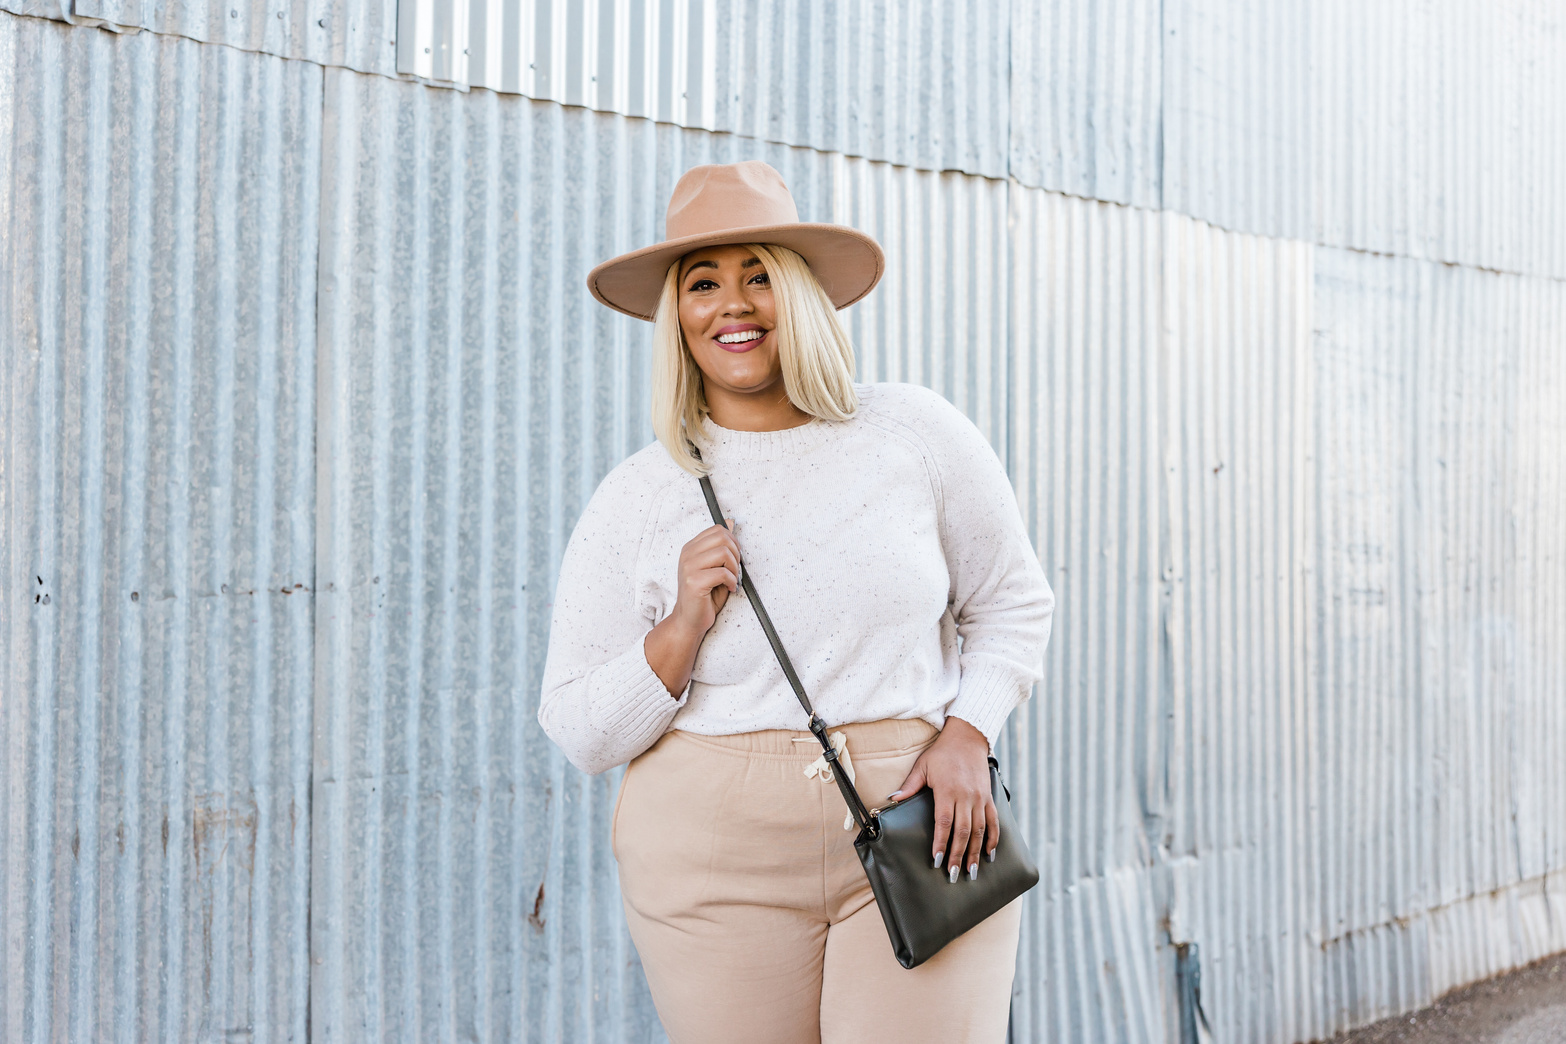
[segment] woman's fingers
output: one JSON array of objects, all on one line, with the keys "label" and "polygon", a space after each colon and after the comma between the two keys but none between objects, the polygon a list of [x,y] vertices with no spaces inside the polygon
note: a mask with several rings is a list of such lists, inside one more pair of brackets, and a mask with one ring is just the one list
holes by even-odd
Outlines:
[{"label": "woman's fingers", "polygon": [[721,545],[729,547],[737,554],[740,549],[732,530],[726,526],[713,525],[702,531],[685,546],[690,549]]},{"label": "woman's fingers", "polygon": [[723,588],[727,593],[737,590],[738,581],[736,572],[725,565],[720,565],[696,570],[689,574],[688,581],[693,591],[702,594],[710,593],[714,588]]},{"label": "woman's fingers", "polygon": [[972,822],[973,826],[963,865],[970,880],[976,880],[981,853],[984,849],[988,824],[988,809],[981,804],[972,810]]},{"label": "woman's fingers", "polygon": [[739,546],[727,529],[713,525],[686,544],[682,553],[682,565],[687,572],[719,565],[725,566],[738,575],[741,567]]},{"label": "woman's fingers", "polygon": [[1000,838],[1000,827],[998,817],[998,811],[992,796],[987,796],[985,803],[986,834],[984,847],[986,859],[993,863]]},{"label": "woman's fingers", "polygon": [[701,621],[703,627],[710,627],[716,615],[724,606],[729,594],[737,591],[741,565],[739,548],[732,531],[731,519],[728,526],[712,525],[686,543],[682,549],[679,567],[680,601],[689,603],[682,611],[688,618]]},{"label": "woman's fingers", "polygon": [[723,545],[711,545],[689,550],[681,563],[688,572],[717,565],[724,565],[737,573],[740,565],[740,556],[733,548]]},{"label": "woman's fingers", "polygon": [[965,867],[964,860],[969,848],[972,823],[972,807],[966,803],[959,801],[954,808],[950,852],[948,860],[948,874],[950,882],[955,882]]},{"label": "woman's fingers", "polygon": [[957,858],[955,849],[952,845],[952,834],[955,818],[955,807],[952,801],[937,789],[935,797],[934,867],[940,869],[948,862],[947,853],[953,853],[953,859]]},{"label": "woman's fingers", "polygon": [[725,568],[737,576],[740,568],[739,556],[727,547],[714,547],[695,554],[689,560],[689,570],[693,572],[713,568]]},{"label": "woman's fingers", "polygon": [[888,796],[888,800],[899,801],[914,794],[927,785],[927,775],[924,759],[922,755],[915,763],[902,784]]},{"label": "woman's fingers", "polygon": [[953,884],[965,870],[971,878],[977,878],[977,865],[986,854],[993,853],[999,839],[998,816],[989,790],[988,741],[976,728],[958,718],[949,718],[938,739],[920,755],[902,786],[890,796],[894,799],[906,798],[925,785],[932,789],[935,819],[932,852],[936,869],[944,868]]}]

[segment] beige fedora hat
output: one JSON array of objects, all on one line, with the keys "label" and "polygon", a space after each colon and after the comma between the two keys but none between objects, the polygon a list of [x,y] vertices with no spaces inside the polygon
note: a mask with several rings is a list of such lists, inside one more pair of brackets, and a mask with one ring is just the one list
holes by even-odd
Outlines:
[{"label": "beige fedora hat", "polygon": [[596,299],[613,309],[644,320],[653,320],[668,269],[679,258],[695,249],[721,245],[755,243],[785,246],[800,254],[837,308],[844,308],[865,296],[877,283],[885,268],[883,251],[870,236],[844,225],[800,222],[794,201],[778,171],[762,161],[751,160],[733,164],[700,165],[687,171],[676,184],[667,210],[665,241],[603,261],[588,274],[588,286]]}]

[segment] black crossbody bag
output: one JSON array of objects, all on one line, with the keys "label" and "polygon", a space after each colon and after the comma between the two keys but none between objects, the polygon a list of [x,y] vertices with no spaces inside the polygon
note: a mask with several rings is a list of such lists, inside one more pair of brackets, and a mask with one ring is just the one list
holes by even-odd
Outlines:
[{"label": "black crossbody bag", "polygon": [[[901,801],[875,809],[868,808],[838,762],[838,755],[828,737],[828,726],[817,716],[754,586],[750,570],[742,567],[740,582],[789,683],[807,715],[809,731],[819,740],[832,773],[859,831],[854,845],[877,901],[898,962],[906,969],[922,964],[958,936],[980,923],[1034,886],[1040,876],[1016,823],[995,757],[989,758],[991,788],[1000,827],[1000,840],[993,863],[985,863],[976,881],[962,876],[953,884],[945,871],[932,865],[931,854],[935,838],[933,792],[927,787]],[[726,524],[708,477],[699,480],[714,523]]]}]

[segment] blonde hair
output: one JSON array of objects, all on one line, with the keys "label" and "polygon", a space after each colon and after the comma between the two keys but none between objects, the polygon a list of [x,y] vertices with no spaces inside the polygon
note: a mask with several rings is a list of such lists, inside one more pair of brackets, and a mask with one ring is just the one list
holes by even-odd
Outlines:
[{"label": "blonde hair", "polygon": [[[852,418],[859,405],[854,387],[855,363],[852,343],[839,322],[835,307],[801,256],[791,249],[774,245],[746,244],[766,268],[774,295],[776,310],[775,335],[787,397],[800,410],[816,418],[840,421]],[[685,340],[678,316],[681,259],[669,268],[656,312],[653,338],[652,415],[655,434],[677,464],[694,475],[706,474],[709,470],[691,451],[691,438],[709,412],[700,371]]]}]

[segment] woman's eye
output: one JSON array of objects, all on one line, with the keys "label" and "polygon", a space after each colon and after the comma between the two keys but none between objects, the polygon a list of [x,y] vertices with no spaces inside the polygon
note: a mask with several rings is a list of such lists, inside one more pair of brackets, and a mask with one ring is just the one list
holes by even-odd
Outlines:
[{"label": "woman's eye", "polygon": [[688,287],[688,292],[696,292],[701,291],[716,285],[711,279],[702,279]]},{"label": "woman's eye", "polygon": [[759,285],[770,285],[769,276],[765,273],[760,273],[751,280],[751,282],[756,284],[759,280]]}]

